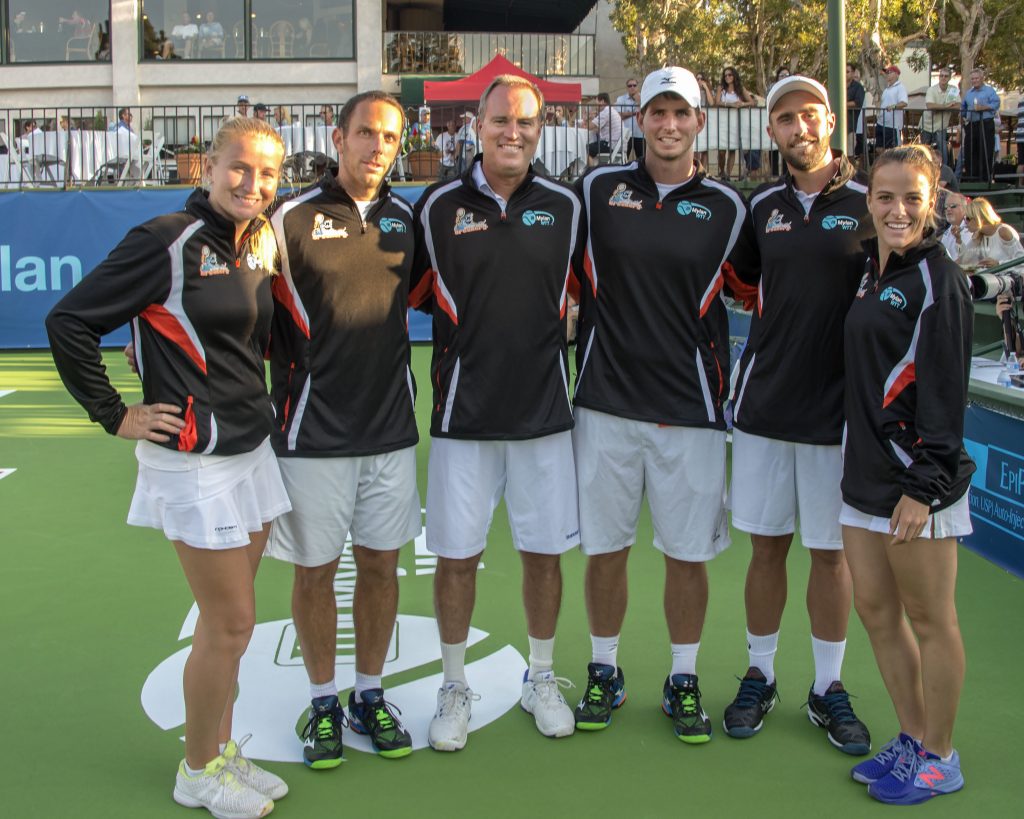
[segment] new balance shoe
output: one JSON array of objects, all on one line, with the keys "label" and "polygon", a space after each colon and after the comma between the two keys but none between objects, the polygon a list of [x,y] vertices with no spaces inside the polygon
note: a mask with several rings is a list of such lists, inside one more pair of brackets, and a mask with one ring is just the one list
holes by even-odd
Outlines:
[{"label": "new balance shoe", "polygon": [[726,708],[724,716],[724,727],[727,734],[735,738],[746,738],[754,736],[762,729],[764,717],[774,708],[778,700],[776,682],[769,684],[765,676],[755,667],[750,667],[742,680],[737,694],[732,703]]},{"label": "new balance shoe", "polygon": [[626,699],[623,669],[604,664],[590,663],[588,667],[588,679],[583,697],[574,712],[575,726],[581,730],[595,731],[606,728],[612,719],[612,711],[622,706]]},{"label": "new balance shoe", "polygon": [[300,737],[306,742],[303,749],[304,763],[309,767],[317,770],[335,768],[343,761],[342,727],[348,725],[348,720],[335,695],[313,699],[309,713],[309,719]]},{"label": "new balance shoe", "polygon": [[575,731],[574,714],[561,693],[559,687],[574,687],[568,679],[555,677],[553,671],[542,672],[530,681],[528,670],[524,675],[521,703],[522,710],[533,715],[538,729],[543,735],[554,738],[569,736]]},{"label": "new balance shoe", "polygon": [[457,751],[462,749],[467,742],[468,726],[471,716],[471,702],[480,699],[469,687],[459,682],[446,682],[439,690],[437,700],[437,709],[428,729],[428,742],[433,749],[440,751]]},{"label": "new balance shoe", "polygon": [[278,800],[287,795],[289,789],[284,780],[271,772],[260,767],[242,755],[241,749],[250,738],[252,734],[247,734],[238,744],[233,740],[229,740],[222,754],[228,765],[240,782],[273,800]]},{"label": "new balance shoe", "polygon": [[696,674],[675,674],[667,678],[664,686],[662,708],[665,714],[672,718],[674,732],[680,740],[689,744],[701,744],[710,741],[712,734],[711,723],[701,705],[701,695]]},{"label": "new balance shoe", "polygon": [[946,762],[936,755],[919,748],[916,753],[903,753],[891,771],[882,778],[868,786],[868,793],[874,798],[887,804],[910,805],[920,803],[937,796],[955,792],[964,787],[958,754],[954,749],[950,761]]},{"label": "new balance shoe", "polygon": [[915,753],[920,746],[913,738],[901,732],[898,736],[887,742],[875,756],[858,764],[851,769],[851,775],[854,780],[863,784],[870,784],[880,779],[890,772],[896,764],[901,754],[905,751],[909,753]]},{"label": "new balance shoe", "polygon": [[383,689],[377,688],[363,691],[358,701],[354,691],[350,693],[348,708],[349,719],[351,727],[355,732],[369,736],[376,752],[381,756],[387,758],[400,758],[408,755],[413,751],[411,738],[394,713],[398,708],[385,701]]},{"label": "new balance shoe", "polygon": [[274,806],[273,800],[241,782],[224,757],[220,755],[208,763],[202,773],[192,777],[187,773],[184,760],[179,764],[173,795],[174,801],[183,806],[191,808],[206,808],[216,819],[259,819],[270,813]]},{"label": "new balance shoe", "polygon": [[830,743],[843,752],[852,755],[865,755],[870,751],[871,745],[870,733],[867,728],[856,716],[850,703],[850,697],[840,681],[834,681],[823,696],[814,695],[813,686],[808,695],[807,712],[810,722],[826,730]]}]

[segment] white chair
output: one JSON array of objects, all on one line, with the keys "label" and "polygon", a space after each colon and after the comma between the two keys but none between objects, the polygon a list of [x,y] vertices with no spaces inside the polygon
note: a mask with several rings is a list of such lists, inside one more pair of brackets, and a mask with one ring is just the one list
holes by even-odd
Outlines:
[{"label": "white chair", "polygon": [[147,179],[161,183],[165,181],[164,167],[161,161],[162,150],[165,143],[165,138],[163,133],[149,135],[149,145],[144,148],[141,159],[141,179],[144,186]]},{"label": "white chair", "polygon": [[623,159],[625,155],[626,135],[625,130],[623,130],[618,141],[610,147],[609,152],[599,152],[596,157],[598,165],[617,164],[623,164]]}]

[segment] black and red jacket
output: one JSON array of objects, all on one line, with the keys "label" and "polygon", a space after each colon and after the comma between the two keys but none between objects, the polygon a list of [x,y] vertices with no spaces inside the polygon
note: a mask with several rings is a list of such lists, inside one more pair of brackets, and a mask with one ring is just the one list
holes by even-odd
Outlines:
[{"label": "black and red jacket", "polygon": [[[273,412],[266,388],[264,358],[272,317],[271,275],[242,241],[242,251],[236,253],[234,224],[213,210],[203,190],[192,193],[183,211],[161,216],[132,229],[108,257],[57,303],[45,321],[57,371],[71,394],[110,434],[116,434],[127,408],[107,377],[99,351],[99,338],[130,321],[137,366],[142,383],[144,404],[167,403],[182,407],[186,428],[162,445],[168,449],[229,456],[254,450],[271,432]],[[249,228],[250,234],[262,223],[257,219]]]},{"label": "black and red jacket", "polygon": [[876,233],[866,207],[866,178],[840,157],[835,176],[815,198],[807,214],[796,194],[791,177],[760,186],[750,198],[751,220],[740,239],[732,261],[740,278],[759,287],[748,339],[741,357],[739,376],[733,401],[735,426],[747,433],[788,441],[819,445],[839,445],[843,418],[843,323],[863,272],[863,241]]},{"label": "black and red jacket", "polygon": [[580,199],[569,186],[530,173],[510,197],[504,210],[494,198],[478,188],[473,173],[480,156],[460,179],[431,185],[416,203],[416,218],[424,234],[415,265],[410,305],[433,313],[432,409],[431,436],[470,439],[528,439],[570,429],[573,425],[569,394],[565,315],[572,261],[582,220]]},{"label": "black and red jacket", "polygon": [[871,247],[868,267],[847,317],[845,328],[846,391],[846,433],[844,445],[844,473],[841,486],[844,502],[865,513],[889,518],[902,495],[906,495],[938,511],[958,501],[967,490],[975,466],[962,445],[969,376],[974,313],[966,276],[932,237],[903,255],[891,254],[885,270],[878,276],[877,247]]},{"label": "black and red jacket", "polygon": [[383,186],[363,221],[358,207],[330,173],[316,185],[282,204],[271,217],[281,256],[282,274],[275,279],[273,291],[277,305],[270,348],[272,394],[277,416],[271,443],[280,457],[350,457],[382,453],[416,445],[418,438],[414,412],[415,386],[410,367],[410,348],[407,324],[407,303],[415,240],[412,207]]},{"label": "black and red jacket", "polygon": [[705,176],[701,170],[661,199],[656,185],[641,162],[621,167],[607,166],[591,171],[577,183],[584,202],[588,231],[584,252],[577,348],[576,405],[627,418],[662,424],[725,429],[723,410],[729,383],[729,333],[726,307],[720,295],[730,268],[722,268],[737,240],[747,215],[744,200],[731,186]]}]

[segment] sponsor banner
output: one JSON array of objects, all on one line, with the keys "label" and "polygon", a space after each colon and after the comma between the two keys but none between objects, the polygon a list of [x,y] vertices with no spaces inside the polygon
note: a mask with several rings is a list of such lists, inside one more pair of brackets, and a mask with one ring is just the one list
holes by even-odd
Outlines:
[{"label": "sponsor banner", "polygon": [[969,548],[1019,577],[1024,577],[1024,439],[1020,420],[976,405],[969,405],[965,421],[965,447],[978,466],[972,478],[969,501],[974,532],[963,540]]},{"label": "sponsor banner", "polygon": [[[179,188],[97,191],[15,192],[0,195],[0,321],[0,348],[44,348],[48,346],[44,325],[45,316],[61,297],[103,260],[131,228],[161,214],[173,212],[182,208],[192,190]],[[428,341],[431,337],[431,317],[410,310],[409,329],[412,341]],[[102,339],[104,346],[123,346],[130,337],[127,325]],[[396,190],[403,199],[413,204],[423,192],[424,187],[409,187]]]}]

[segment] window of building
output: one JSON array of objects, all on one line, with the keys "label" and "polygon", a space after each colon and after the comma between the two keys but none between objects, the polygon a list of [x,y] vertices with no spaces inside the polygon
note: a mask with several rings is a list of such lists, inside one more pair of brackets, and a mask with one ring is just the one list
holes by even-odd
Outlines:
[{"label": "window of building", "polygon": [[7,46],[4,55],[4,63],[54,63],[110,60],[110,4],[105,0],[11,0],[6,6],[6,14],[2,22],[8,33]]},{"label": "window of building", "polygon": [[355,59],[354,25],[355,0],[198,0],[144,0],[141,19],[142,56],[144,60],[263,60]]}]

